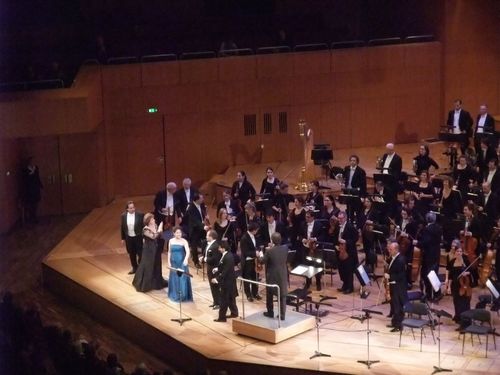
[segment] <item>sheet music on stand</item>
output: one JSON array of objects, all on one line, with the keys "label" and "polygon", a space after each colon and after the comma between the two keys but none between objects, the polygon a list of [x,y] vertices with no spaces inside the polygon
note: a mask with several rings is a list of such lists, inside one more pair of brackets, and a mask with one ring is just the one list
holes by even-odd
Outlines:
[{"label": "sheet music on stand", "polygon": [[486,286],[492,294],[495,299],[497,299],[500,297],[500,293],[493,284],[491,280],[489,278],[486,282]]},{"label": "sheet music on stand", "polygon": [[307,278],[311,278],[317,274],[323,271],[323,267],[318,267],[302,265],[298,265],[298,266],[294,268],[290,273],[298,276],[302,276]]}]

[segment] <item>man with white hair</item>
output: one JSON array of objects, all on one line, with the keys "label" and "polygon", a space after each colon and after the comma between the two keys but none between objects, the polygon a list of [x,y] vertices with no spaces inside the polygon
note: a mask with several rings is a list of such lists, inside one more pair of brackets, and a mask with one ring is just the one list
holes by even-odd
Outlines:
[{"label": "man with white hair", "polygon": [[189,204],[193,202],[193,196],[199,193],[196,189],[191,186],[192,183],[189,177],[184,178],[182,183],[183,187],[176,191],[175,195],[177,199],[178,205],[178,214],[181,219],[180,221],[182,229],[184,233],[188,233],[188,221],[186,213]]},{"label": "man with white hair", "polygon": [[172,218],[174,221],[171,225],[175,225],[175,217],[177,206],[177,201],[175,197],[175,193],[177,189],[175,182],[170,182],[166,184],[166,188],[158,192],[155,197],[154,202],[154,214],[157,225],[164,220],[167,216]]},{"label": "man with white hair", "polygon": [[393,143],[387,143],[386,148],[386,152],[383,156],[382,161],[382,174],[389,174],[393,176],[397,182],[398,181],[402,170],[402,160],[400,156],[396,154]]}]

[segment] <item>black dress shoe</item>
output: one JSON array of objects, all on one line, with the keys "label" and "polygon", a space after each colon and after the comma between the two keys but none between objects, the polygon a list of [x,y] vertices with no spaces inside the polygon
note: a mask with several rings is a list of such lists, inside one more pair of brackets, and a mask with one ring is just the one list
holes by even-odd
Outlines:
[{"label": "black dress shoe", "polygon": [[388,318],[392,318],[393,314],[388,314],[387,316]]},{"label": "black dress shoe", "polygon": [[247,297],[247,299],[249,302],[253,302],[255,300],[251,297]]},{"label": "black dress shoe", "polygon": [[342,288],[337,288],[338,293],[339,292],[343,292],[345,290],[342,286]]},{"label": "black dress shoe", "polygon": [[209,305],[209,307],[214,307],[215,305],[216,304],[213,304]]},{"label": "black dress shoe", "polygon": [[258,300],[262,300],[262,297],[260,295],[256,295],[255,297],[254,295],[254,299]]},{"label": "black dress shoe", "polygon": [[136,273],[136,269],[133,269],[128,272],[129,275],[134,274]]},{"label": "black dress shoe", "polygon": [[341,293],[345,294],[349,294],[353,293],[353,289],[346,289]]},{"label": "black dress shoe", "polygon": [[394,328],[396,327],[391,324],[389,324],[385,326],[388,328]]},{"label": "black dress shoe", "polygon": [[226,318],[237,318],[238,316],[238,314],[229,314],[231,315],[227,315]]},{"label": "black dress shoe", "polygon": [[392,332],[399,332],[402,330],[400,328],[396,327],[393,328],[389,331]]},{"label": "black dress shoe", "polygon": [[321,291],[322,289],[321,284],[317,285],[316,284],[316,289],[317,291]]},{"label": "black dress shoe", "polygon": [[214,322],[227,322],[227,321],[224,317],[223,319],[219,318],[218,319],[214,319]]},{"label": "black dress shoe", "polygon": [[218,305],[214,305],[213,308],[213,310],[217,310],[221,307]]},{"label": "black dress shoe", "polygon": [[285,320],[285,316],[283,314],[280,319],[283,321]]},{"label": "black dress shoe", "polygon": [[274,313],[270,312],[266,312],[268,311],[264,312],[263,311],[263,315],[269,318],[274,318]]}]

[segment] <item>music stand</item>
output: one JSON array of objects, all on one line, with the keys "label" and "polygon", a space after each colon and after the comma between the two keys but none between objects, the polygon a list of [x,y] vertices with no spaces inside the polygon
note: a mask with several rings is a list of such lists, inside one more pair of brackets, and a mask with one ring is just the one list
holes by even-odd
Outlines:
[{"label": "music stand", "polygon": [[371,332],[369,322],[371,318],[371,314],[383,315],[382,314],[382,312],[374,310],[366,309],[362,309],[362,310],[365,314],[364,319],[362,319],[367,321],[367,360],[359,360],[356,362],[361,363],[367,365],[367,368],[370,369],[371,365],[380,362],[379,360],[370,360],[370,336]]},{"label": "music stand", "polygon": [[[368,275],[363,265],[359,265],[354,273],[356,276],[361,286],[360,291],[360,295],[361,303],[360,310],[363,311],[363,300],[364,300],[368,297],[370,293],[363,290],[363,286],[364,287],[370,284],[370,280]],[[360,321],[362,323],[366,318],[366,314],[357,316],[353,314],[350,319],[355,319]],[[353,312],[354,310],[354,300],[355,302],[354,296],[354,292],[353,295]]]},{"label": "music stand", "polygon": [[319,310],[319,305],[331,306],[331,304],[319,301],[320,302],[311,302],[316,304],[316,309],[317,309],[315,317],[316,317],[316,323],[317,343],[317,348],[314,353],[309,359],[312,359],[318,357],[331,357],[331,355],[323,353],[320,350],[319,326],[319,325],[321,321],[319,314],[320,308]]},{"label": "music stand", "polygon": [[500,297],[500,293],[496,288],[492,282],[491,279],[488,279],[486,282],[486,286],[491,293],[495,299],[498,299]]},{"label": "music stand", "polygon": [[[180,287],[178,291],[179,299],[179,318],[172,318],[171,321],[175,321],[179,323],[182,326],[184,322],[192,320],[193,319],[189,317],[185,318],[182,317],[182,292]],[[194,276],[193,275],[189,273],[190,272],[179,268],[168,266],[166,267],[171,270],[176,271],[179,278],[183,276],[183,274],[187,276],[192,278]]]},{"label": "music stand", "polygon": [[437,338],[438,342],[438,366],[434,366],[434,371],[431,373],[433,374],[441,372],[452,372],[452,370],[450,369],[446,369],[441,367],[441,364],[440,359],[441,361],[440,353],[441,355],[440,347],[440,343],[441,341],[440,336],[441,316],[443,316],[447,318],[452,318],[452,315],[447,312],[443,310],[439,310],[431,309],[431,310],[438,318],[438,334]]}]

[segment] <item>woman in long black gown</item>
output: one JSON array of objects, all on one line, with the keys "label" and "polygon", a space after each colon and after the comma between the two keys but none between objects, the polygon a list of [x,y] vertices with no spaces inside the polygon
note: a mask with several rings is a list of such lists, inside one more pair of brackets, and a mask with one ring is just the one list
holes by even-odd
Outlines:
[{"label": "woman in long black gown", "polygon": [[132,283],[136,290],[140,292],[147,292],[153,289],[160,289],[164,287],[164,285],[160,285],[159,279],[155,275],[155,261],[157,249],[157,242],[163,230],[163,222],[161,222],[157,228],[153,213],[147,213],[144,217],[144,222],[145,226],[143,230],[144,243],[143,248],[142,257],[136,272]]},{"label": "woman in long black gown", "polygon": [[453,189],[454,182],[452,177],[444,176],[443,179],[443,187],[441,199],[439,206],[441,215],[441,224],[443,228],[443,237],[445,244],[445,248],[448,249],[451,245],[451,241],[458,236],[458,230],[454,226],[454,219],[456,219],[458,214],[462,212],[462,199],[459,191]]},{"label": "woman in long black gown", "polygon": [[[447,293],[452,295],[454,308],[454,315],[453,320],[460,325],[459,329],[464,327],[464,322],[460,319],[460,315],[465,311],[470,310],[471,295],[470,291],[463,287],[461,289],[461,282],[464,283],[468,277],[469,288],[472,283],[470,272],[464,272],[469,264],[467,257],[463,257],[463,251],[459,240],[454,240],[452,244],[452,248],[447,257],[446,277],[445,282]],[[459,280],[464,277],[464,280]]]}]

